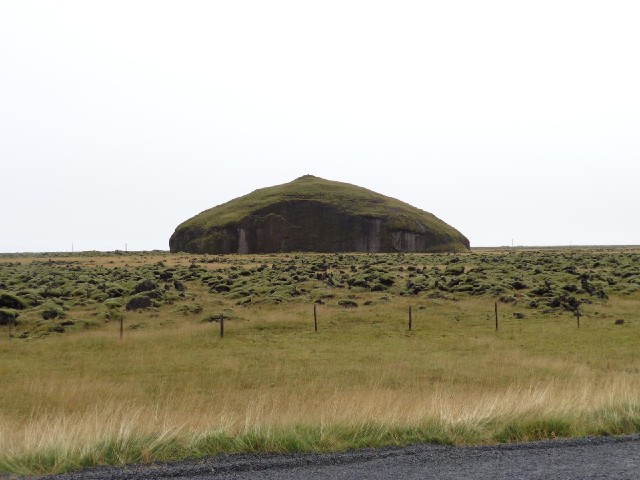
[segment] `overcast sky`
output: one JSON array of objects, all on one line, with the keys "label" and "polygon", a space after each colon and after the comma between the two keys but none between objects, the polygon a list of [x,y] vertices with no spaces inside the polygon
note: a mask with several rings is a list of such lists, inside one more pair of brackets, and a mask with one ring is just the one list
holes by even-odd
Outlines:
[{"label": "overcast sky", "polygon": [[432,213],[462,231],[474,246],[587,244],[640,244],[640,2],[634,1],[326,1],[48,1],[0,0],[0,252],[77,250],[168,249],[168,238],[179,223],[206,209],[262,187],[288,182],[305,174],[356,184],[407,202]]}]

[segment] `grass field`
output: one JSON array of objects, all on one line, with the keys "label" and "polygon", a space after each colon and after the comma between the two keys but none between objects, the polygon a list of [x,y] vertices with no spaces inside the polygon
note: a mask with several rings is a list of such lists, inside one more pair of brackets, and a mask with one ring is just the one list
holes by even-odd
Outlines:
[{"label": "grass field", "polygon": [[[287,255],[224,257],[129,253],[32,256],[0,255],[0,298],[8,315],[17,315],[17,326],[3,325],[0,340],[0,470],[21,474],[57,472],[95,465],[197,457],[219,452],[320,451],[427,441],[456,444],[476,444],[588,435],[610,435],[640,432],[640,265],[637,249],[586,249],[582,250],[479,251],[466,255]],[[126,309],[132,299],[148,295],[150,307]],[[225,337],[220,339],[218,316],[225,314]],[[317,307],[319,332],[313,331],[313,302]],[[497,301],[501,326],[496,332],[494,310]],[[24,303],[20,309],[6,307],[16,297]],[[151,290],[138,291],[146,280],[156,284]],[[124,338],[119,338],[119,316],[124,318]],[[412,308],[412,331],[408,330],[408,307]]]}]

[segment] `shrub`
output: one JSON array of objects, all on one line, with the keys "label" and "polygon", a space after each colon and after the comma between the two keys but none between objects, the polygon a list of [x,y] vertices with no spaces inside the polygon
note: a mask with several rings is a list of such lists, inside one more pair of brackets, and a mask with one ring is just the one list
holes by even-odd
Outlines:
[{"label": "shrub", "polygon": [[62,289],[58,288],[46,288],[41,292],[41,296],[45,298],[55,298],[64,296],[65,294]]},{"label": "shrub", "polygon": [[44,309],[42,310],[41,315],[44,320],[48,320],[56,318],[64,318],[65,316],[64,309],[55,303],[49,302],[44,305]]},{"label": "shrub", "polygon": [[512,288],[516,290],[521,290],[529,288],[528,285],[527,285],[519,279],[515,279],[513,283],[511,285]]},{"label": "shrub", "polygon": [[111,285],[106,291],[107,295],[111,298],[116,298],[121,297],[125,295],[125,289],[118,285]]},{"label": "shrub", "polygon": [[[207,322],[211,323],[214,322],[218,322],[220,321],[221,313],[215,313],[208,316],[202,319],[201,322]],[[224,320],[226,321],[234,319],[234,315],[228,310],[226,310],[222,313],[224,316]]]},{"label": "shrub", "polygon": [[153,299],[160,300],[164,297],[164,292],[160,290],[152,290],[150,291],[144,292],[144,295],[149,297]]},{"label": "shrub", "polygon": [[8,292],[2,292],[0,295],[0,308],[6,308],[16,310],[21,310],[27,308],[28,306],[27,302],[22,298],[18,296]]},{"label": "shrub", "polygon": [[339,305],[346,308],[353,308],[358,307],[358,303],[356,301],[349,299],[342,299],[338,301],[338,305]]},{"label": "shrub", "polygon": [[251,292],[243,289],[237,289],[228,296],[228,298],[233,299],[241,299],[239,298],[247,297],[251,295]]},{"label": "shrub", "polygon": [[230,291],[230,287],[228,285],[224,284],[220,284],[215,286],[209,291],[213,292],[214,291],[218,293],[228,292]]},{"label": "shrub", "polygon": [[112,298],[105,300],[103,303],[103,305],[110,309],[115,308],[119,308],[123,306],[124,302],[125,301],[121,298]]},{"label": "shrub", "polygon": [[349,286],[356,287],[365,287],[365,288],[369,286],[369,282],[366,276],[360,276],[358,277],[354,277],[350,278],[347,282]]},{"label": "shrub", "polygon": [[107,300],[109,297],[107,293],[96,290],[92,293],[90,297],[91,299],[101,303]]},{"label": "shrub", "polygon": [[0,308],[0,325],[15,325],[17,322],[16,318],[20,315],[16,310],[7,308]]},{"label": "shrub", "polygon": [[184,304],[182,305],[181,305],[176,308],[176,312],[185,315],[198,314],[202,312],[203,311],[203,307],[201,305],[197,304]]},{"label": "shrub", "polygon": [[172,279],[173,277],[173,272],[169,271],[163,271],[158,273],[158,276],[161,280],[166,282]]},{"label": "shrub", "polygon": [[446,267],[444,274],[446,275],[450,275],[455,276],[464,274],[465,269],[464,265],[451,264]]},{"label": "shrub", "polygon": [[467,284],[462,284],[464,285],[460,285],[454,289],[458,292],[471,292],[475,290],[475,288],[473,285]]}]

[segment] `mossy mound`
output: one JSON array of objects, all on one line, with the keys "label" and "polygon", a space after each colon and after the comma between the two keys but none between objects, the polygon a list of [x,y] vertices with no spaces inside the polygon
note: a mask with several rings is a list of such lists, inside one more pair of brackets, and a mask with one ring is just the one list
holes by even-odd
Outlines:
[{"label": "mossy mound", "polygon": [[177,227],[169,242],[171,252],[208,253],[218,254],[237,253],[318,252],[461,252],[469,250],[469,240],[458,231],[431,214],[400,201],[357,186],[306,175],[286,184],[261,189],[200,213]]}]

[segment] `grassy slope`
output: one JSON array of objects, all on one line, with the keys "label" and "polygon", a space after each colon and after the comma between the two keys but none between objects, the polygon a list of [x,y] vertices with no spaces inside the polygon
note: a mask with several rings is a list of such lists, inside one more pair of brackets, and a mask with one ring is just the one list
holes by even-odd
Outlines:
[{"label": "grassy slope", "polygon": [[312,200],[334,206],[338,209],[352,215],[382,218],[395,217],[399,223],[404,218],[407,227],[411,229],[413,220],[419,221],[433,232],[445,234],[462,241],[466,239],[456,230],[431,214],[400,201],[357,186],[307,175],[285,184],[261,189],[202,212],[178,226],[176,231],[187,228],[198,227],[206,229],[236,224],[249,214],[273,204],[299,200]]}]

